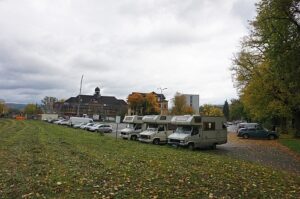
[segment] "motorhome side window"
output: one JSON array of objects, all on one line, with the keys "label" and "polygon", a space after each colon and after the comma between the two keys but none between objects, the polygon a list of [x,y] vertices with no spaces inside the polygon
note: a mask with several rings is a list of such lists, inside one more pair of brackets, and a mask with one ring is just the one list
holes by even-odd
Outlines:
[{"label": "motorhome side window", "polygon": [[194,117],[195,123],[201,123],[202,121],[201,116],[196,116]]},{"label": "motorhome side window", "polygon": [[215,130],[215,122],[203,122],[204,129],[202,130],[206,131]]},{"label": "motorhome side window", "polygon": [[135,128],[137,130],[141,129],[142,125],[141,124],[137,124]]},{"label": "motorhome side window", "polygon": [[193,128],[192,135],[197,135],[199,132],[199,128],[194,126]]},{"label": "motorhome side window", "polygon": [[158,131],[164,131],[164,126],[159,126],[158,129]]}]

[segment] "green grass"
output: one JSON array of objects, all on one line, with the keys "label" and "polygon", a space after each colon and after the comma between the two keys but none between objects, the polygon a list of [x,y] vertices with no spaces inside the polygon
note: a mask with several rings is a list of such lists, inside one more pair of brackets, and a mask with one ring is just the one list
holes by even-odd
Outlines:
[{"label": "green grass", "polygon": [[202,151],[191,151],[164,146],[158,146],[123,140],[116,140],[109,137],[83,131],[35,121],[0,120],[0,198],[34,198],[38,197],[57,198],[169,198],[206,198],[211,197],[222,198],[298,198],[300,191],[300,177],[251,163],[237,160],[222,156],[208,154]]},{"label": "green grass", "polygon": [[294,151],[300,154],[300,139],[293,138],[290,136],[286,136],[284,137],[283,137],[279,139],[280,143]]}]

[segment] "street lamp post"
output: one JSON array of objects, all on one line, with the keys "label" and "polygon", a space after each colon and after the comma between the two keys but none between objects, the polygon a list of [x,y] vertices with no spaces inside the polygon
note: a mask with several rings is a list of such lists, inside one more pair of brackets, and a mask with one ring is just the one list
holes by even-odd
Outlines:
[{"label": "street lamp post", "polygon": [[160,95],[161,93],[160,98],[160,102],[161,108],[160,106],[161,110],[161,113],[160,114],[162,115],[163,106],[162,101],[162,97],[163,91],[167,89],[168,88],[160,88],[162,87],[158,88],[159,91],[160,89]]}]

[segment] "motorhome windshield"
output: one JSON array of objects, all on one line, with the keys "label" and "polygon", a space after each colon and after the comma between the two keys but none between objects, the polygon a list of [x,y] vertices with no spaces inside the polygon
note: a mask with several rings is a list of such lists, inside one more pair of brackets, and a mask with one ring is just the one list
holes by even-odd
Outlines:
[{"label": "motorhome windshield", "polygon": [[156,131],[158,127],[158,124],[148,124],[148,126],[147,130],[150,131]]},{"label": "motorhome windshield", "polygon": [[186,134],[190,134],[192,130],[192,127],[190,126],[181,126],[177,127],[177,128],[175,132],[177,133]]}]

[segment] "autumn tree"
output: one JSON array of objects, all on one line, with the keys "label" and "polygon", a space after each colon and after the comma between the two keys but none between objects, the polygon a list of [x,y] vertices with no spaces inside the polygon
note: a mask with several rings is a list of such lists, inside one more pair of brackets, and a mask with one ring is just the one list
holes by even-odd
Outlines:
[{"label": "autumn tree", "polygon": [[156,95],[152,93],[148,93],[148,95],[147,93],[144,100],[145,104],[145,107],[144,114],[148,115],[153,114],[159,114],[160,110],[159,103],[158,103]]},{"label": "autumn tree", "polygon": [[57,101],[58,103],[58,99],[56,97],[46,96],[41,100],[42,106],[41,104],[41,108],[42,108],[44,113],[53,113],[54,111],[54,106]]},{"label": "autumn tree", "polygon": [[204,105],[200,107],[200,115],[207,116],[223,116],[222,109],[216,106],[208,104],[204,104]]},{"label": "autumn tree", "polygon": [[173,106],[171,112],[174,115],[178,115],[193,114],[194,112],[195,111],[191,107],[187,105],[185,96],[177,92],[174,97],[173,102]]},{"label": "autumn tree", "polygon": [[157,96],[153,93],[148,93],[144,95],[143,95],[139,93],[131,93],[133,94],[129,95],[127,101],[129,106],[135,113],[136,114],[143,114],[141,115],[148,114],[158,114],[160,110],[159,104],[157,98]]},{"label": "autumn tree", "polygon": [[141,110],[144,104],[144,97],[139,93],[132,93],[134,94],[130,94],[127,99],[128,104],[131,109],[132,110],[136,113],[138,114],[142,112]]},{"label": "autumn tree", "polygon": [[289,118],[293,119],[295,126],[297,136],[300,136],[300,72],[299,68],[300,62],[300,17],[300,4],[298,0],[261,0],[257,5],[257,16],[250,24],[251,32],[242,42],[242,47],[240,52],[235,56],[232,68],[235,84],[237,87],[246,110],[249,112],[250,116],[258,120],[264,120],[272,118],[281,118],[285,120]]},{"label": "autumn tree", "polygon": [[240,99],[231,99],[231,102],[229,108],[230,116],[230,120],[243,120],[248,119],[248,117],[243,104]]},{"label": "autumn tree", "polygon": [[0,117],[4,115],[8,112],[8,108],[5,103],[5,101],[1,100],[0,101]]},{"label": "autumn tree", "polygon": [[40,108],[37,104],[27,104],[24,109],[24,113],[29,115],[33,115],[38,114],[42,112]]}]

